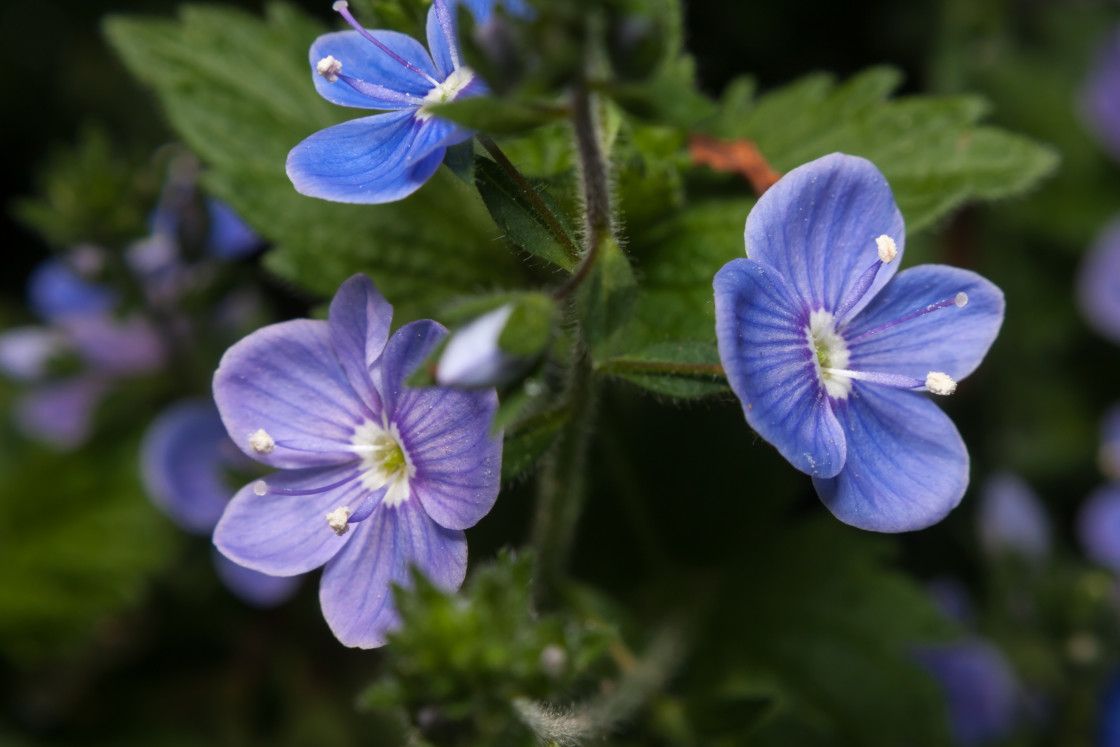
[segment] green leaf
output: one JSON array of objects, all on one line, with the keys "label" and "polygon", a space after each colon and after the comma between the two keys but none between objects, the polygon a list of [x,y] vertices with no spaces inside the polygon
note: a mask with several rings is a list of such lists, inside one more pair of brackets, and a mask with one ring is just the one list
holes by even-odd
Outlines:
[{"label": "green leaf", "polygon": [[711,100],[696,89],[695,80],[695,64],[690,56],[682,56],[664,65],[651,79],[636,83],[619,83],[608,87],[605,92],[625,110],[638,117],[683,128],[689,128],[704,119],[713,115],[715,108]]},{"label": "green leaf", "polygon": [[988,107],[981,98],[962,96],[946,97],[916,96],[887,100],[902,78],[891,68],[872,68],[838,85],[830,74],[814,74],[754,100],[747,97],[751,86],[746,82],[732,83],[724,97],[720,113],[706,128],[724,138],[751,138],[775,169],[783,173],[806,162],[836,151],[862,156],[876,163],[889,181],[911,232],[919,231],[970,199],[999,199],[1025,192],[1055,169],[1059,158],[1053,149],[1004,130],[978,124]]},{"label": "green leaf", "polygon": [[506,482],[517,478],[531,470],[555,440],[561,428],[568,419],[568,412],[566,408],[557,408],[539,413],[524,420],[506,432],[503,450],[502,479]]},{"label": "green leaf", "polygon": [[337,204],[297,194],[283,171],[288,151],[303,138],[352,115],[352,111],[329,103],[315,93],[306,57],[309,44],[325,29],[291,5],[271,4],[263,20],[231,8],[184,5],[177,21],[113,16],[105,22],[105,33],[132,73],[156,90],[172,128],[209,165],[204,184],[276,246],[265,258],[265,267],[314,294],[329,295],[356,270],[368,273],[397,309],[397,322],[428,315],[444,298],[517,283],[524,270],[506,247],[493,241],[494,231],[488,215],[472,189],[442,169],[407,201],[375,206]]},{"label": "green leaf", "polygon": [[672,343],[658,343],[629,354],[609,359],[598,367],[599,372],[620,377],[654,393],[682,398],[696,398],[729,392],[716,346],[713,342],[683,341]]},{"label": "green leaf", "polygon": [[637,293],[636,280],[628,258],[612,237],[604,237],[599,249],[600,255],[580,289],[577,306],[586,339],[592,350],[603,356],[617,345],[621,330],[630,321]]},{"label": "green leaf", "polygon": [[551,197],[540,182],[533,181],[532,185],[550,215],[546,215],[537,207],[523,188],[495,162],[487,158],[477,157],[475,165],[476,186],[492,217],[510,241],[527,252],[570,271],[575,267],[578,250],[578,245],[565,212]]}]

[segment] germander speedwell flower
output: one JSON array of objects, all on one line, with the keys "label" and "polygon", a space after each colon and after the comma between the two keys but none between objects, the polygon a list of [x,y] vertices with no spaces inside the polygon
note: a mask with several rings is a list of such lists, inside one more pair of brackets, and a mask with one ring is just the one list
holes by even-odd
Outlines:
[{"label": "germander speedwell flower", "polygon": [[502,439],[490,430],[498,399],[494,390],[409,389],[402,383],[447,332],[440,324],[426,320],[406,324],[389,338],[392,309],[364,275],[356,275],[344,283],[331,303],[328,321],[298,320],[271,325],[253,333],[227,350],[214,377],[214,396],[228,433],[247,456],[281,470],[243,487],[231,501],[214,531],[214,542],[226,556],[247,567],[274,575],[295,575],[325,564],[319,592],[324,615],[336,636],[348,646],[380,646],[398,621],[389,584],[410,584],[409,566],[415,566],[440,587],[457,589],[465,575],[467,549],[463,530],[477,523],[492,508],[500,485]]},{"label": "germander speedwell flower", "polygon": [[896,532],[923,528],[940,520],[960,502],[968,482],[969,455],[953,423],[923,392],[946,395],[980,363],[997,334],[1004,315],[1003,293],[974,272],[941,265],[918,266],[895,275],[904,247],[904,223],[887,181],[874,165],[860,157],[832,154],[792,170],[763,195],[748,217],[745,234],[748,258],[732,260],[714,276],[716,325],[720,357],[749,424],[798,469],[810,475],[825,505],[842,521],[865,529]]},{"label": "germander speedwell flower", "polygon": [[[287,173],[298,192],[338,202],[383,203],[401,199],[415,191],[437,170],[448,147],[471,138],[473,131],[432,114],[429,106],[486,92],[486,87],[470,68],[463,66],[458,44],[455,19],[446,0],[434,0],[427,17],[427,36],[430,53],[415,39],[394,31],[365,29],[354,19],[345,0],[338,0],[333,6],[355,30],[329,33],[319,37],[309,51],[316,90],[327,100],[343,106],[388,111],[382,114],[352,120],[315,133],[294,147],[287,158]],[[493,7],[493,3],[468,3],[472,10]]]}]

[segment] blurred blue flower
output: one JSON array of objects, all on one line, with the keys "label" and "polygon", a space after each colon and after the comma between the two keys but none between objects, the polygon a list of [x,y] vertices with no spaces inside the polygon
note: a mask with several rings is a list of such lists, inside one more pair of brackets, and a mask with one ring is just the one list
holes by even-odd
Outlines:
[{"label": "blurred blue flower", "polygon": [[1050,549],[1050,526],[1046,512],[1035,493],[1026,482],[1016,475],[1004,472],[992,475],[985,482],[982,489],[978,511],[978,529],[982,545],[990,555],[1015,554],[1028,559],[1038,561],[1045,559]]},{"label": "blurred blue flower", "polygon": [[1120,670],[1111,676],[1098,702],[1096,741],[1097,747],[1120,747]]},{"label": "blurred blue flower", "polygon": [[440,587],[458,589],[467,568],[464,529],[477,523],[493,506],[500,484],[502,435],[490,433],[497,402],[495,390],[407,389],[403,382],[446,333],[438,323],[425,320],[404,325],[389,338],[392,309],[363,274],[347,279],[331,302],[328,321],[298,320],[271,325],[256,331],[227,350],[214,377],[214,396],[228,433],[247,456],[281,470],[243,487],[228,505],[214,532],[214,543],[226,556],[247,567],[275,575],[294,575],[324,565],[319,597],[326,620],[339,640],[349,646],[372,647],[382,645],[399,620],[391,595],[391,584],[410,584],[409,566],[415,566]]},{"label": "blurred blue flower", "polygon": [[1085,82],[1081,95],[1083,108],[1088,125],[1102,143],[1116,159],[1120,162],[1120,27],[1111,33],[1098,53]]},{"label": "blurred blue flower", "polygon": [[65,255],[45,260],[35,267],[28,278],[27,299],[32,312],[44,321],[79,315],[105,313],[112,309],[118,302],[118,296],[111,288],[93,281],[87,276],[93,272],[83,273],[80,264],[90,265],[92,256],[102,250],[89,246],[83,246]]},{"label": "blurred blue flower", "polygon": [[951,731],[961,745],[978,745],[993,742],[1009,735],[1017,721],[1020,695],[1019,686],[1012,669],[999,649],[983,639],[973,636],[962,640],[936,645],[923,645],[914,652],[916,659],[937,681],[945,694],[947,714]]},{"label": "blurred blue flower", "polygon": [[1084,317],[1099,334],[1115,343],[1120,343],[1120,219],[1115,219],[1100,232],[1081,264],[1077,280],[1077,301]]},{"label": "blurred blue flower", "polygon": [[[355,30],[323,34],[312,44],[309,57],[316,89],[327,100],[343,106],[388,111],[382,114],[351,120],[313,134],[290,151],[286,171],[296,189],[303,194],[339,202],[382,203],[403,199],[427,181],[442,163],[447,147],[471,138],[473,131],[432,114],[428,106],[484,93],[487,88],[474,72],[463,65],[458,47],[456,18],[445,0],[435,0],[427,16],[428,51],[415,39],[394,31],[368,30],[360,26],[351,14],[345,0],[339,0],[333,6]],[[476,1],[466,3],[473,11],[490,12],[494,4]]]},{"label": "blurred blue flower", "polygon": [[960,500],[968,484],[969,454],[952,421],[921,391],[948,394],[978,366],[998,333],[1004,314],[1003,294],[995,285],[971,271],[940,265],[924,265],[894,275],[904,246],[904,223],[886,179],[869,160],[834,153],[791,171],[762,196],[748,217],[746,227],[747,258],[731,260],[714,276],[716,327],[720,357],[749,424],[798,469],[810,475],[825,505],[842,521],[869,530],[896,532],[923,528],[942,519]]},{"label": "blurred blue flower", "polygon": [[[252,465],[230,440],[214,405],[204,400],[186,400],[174,404],[154,419],[147,429],[141,447],[141,475],[147,494],[156,506],[186,532],[209,536],[234,492],[228,483],[231,471],[252,469]],[[271,576],[239,566],[216,552],[215,563],[220,577],[234,593],[250,604],[263,607],[274,606],[287,600],[298,588],[299,578],[294,576]]]}]

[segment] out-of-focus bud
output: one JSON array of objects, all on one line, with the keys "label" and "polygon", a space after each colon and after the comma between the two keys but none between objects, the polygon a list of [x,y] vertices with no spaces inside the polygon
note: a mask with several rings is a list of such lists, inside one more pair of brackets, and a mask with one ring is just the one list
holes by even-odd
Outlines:
[{"label": "out-of-focus bud", "polygon": [[435,379],[440,386],[469,387],[484,387],[499,386],[510,382],[526,372],[544,351],[550,340],[556,312],[553,300],[544,294],[525,294],[514,301],[503,305],[476,318],[452,334],[445,347],[436,366]]},{"label": "out-of-focus bud", "polygon": [[1025,481],[1012,473],[999,473],[992,476],[984,483],[978,513],[978,531],[984,549],[991,555],[1016,554],[1024,558],[1037,561],[1043,560],[1049,553],[1050,543],[1050,529],[1045,510],[1036,495]]},{"label": "out-of-focus bud", "polygon": [[513,23],[503,15],[496,14],[485,22],[475,24],[471,32],[463,41],[465,55],[470,65],[486,82],[494,94],[502,96],[514,89],[523,79],[526,67],[526,57],[523,51],[523,44]]}]

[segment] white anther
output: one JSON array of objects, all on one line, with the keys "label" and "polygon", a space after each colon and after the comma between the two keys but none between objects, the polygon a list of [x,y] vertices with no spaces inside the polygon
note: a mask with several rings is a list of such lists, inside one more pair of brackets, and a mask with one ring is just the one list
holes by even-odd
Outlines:
[{"label": "white anther", "polygon": [[275,448],[275,442],[271,435],[262,428],[249,436],[248,442],[251,449],[257,454],[266,455],[272,453]]},{"label": "white anther", "polygon": [[268,488],[267,483],[263,480],[257,480],[253,485],[253,492],[258,496],[264,496],[268,492]]},{"label": "white anther", "polygon": [[889,236],[884,234],[878,237],[876,241],[879,259],[885,264],[890,263],[896,257],[898,252],[896,242]]},{"label": "white anther", "polygon": [[331,55],[329,55],[319,60],[316,66],[317,73],[331,83],[338,81],[338,75],[342,69],[342,63]]},{"label": "white anther", "polygon": [[955,297],[954,302],[957,307],[964,307],[968,302],[968,298],[967,294],[963,292],[959,292]]},{"label": "white anther", "polygon": [[348,519],[350,515],[350,509],[346,506],[342,506],[326,514],[327,522],[330,527],[338,536],[342,536],[349,530]]},{"label": "white anther", "polygon": [[332,9],[336,12],[340,12],[348,8],[348,4],[347,0],[336,0],[332,5]]},{"label": "white anther", "polygon": [[927,389],[934,394],[943,395],[950,395],[956,390],[957,384],[949,375],[941,372],[930,372],[927,376],[925,384]]}]

